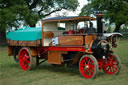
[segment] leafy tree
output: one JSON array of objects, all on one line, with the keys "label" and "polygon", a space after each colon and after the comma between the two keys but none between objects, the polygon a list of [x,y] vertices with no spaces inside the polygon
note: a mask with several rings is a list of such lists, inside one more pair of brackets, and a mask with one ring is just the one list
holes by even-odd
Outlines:
[{"label": "leafy tree", "polygon": [[6,29],[12,27],[18,27],[21,22],[19,21],[24,21],[25,25],[30,25],[28,26],[34,27],[38,20],[39,20],[55,12],[60,11],[63,9],[68,10],[75,11],[75,10],[79,4],[77,0],[0,0],[0,28],[2,29]]},{"label": "leafy tree", "polygon": [[20,26],[20,24],[24,22],[24,24],[30,26],[30,27],[34,27],[36,25],[37,21],[58,11],[60,11],[64,9],[65,10],[75,11],[75,10],[79,4],[78,1],[79,0],[0,0],[0,34],[5,36],[5,30],[9,28],[16,27],[16,28]]},{"label": "leafy tree", "polygon": [[[19,20],[22,20],[20,16],[20,12],[23,10],[25,10],[25,7],[21,6],[24,4],[23,0],[0,0],[0,43],[4,43],[6,41],[5,36],[5,32],[7,28],[16,27],[18,27],[20,23],[19,24]],[[20,4],[22,5],[19,5]]]},{"label": "leafy tree", "polygon": [[128,0],[87,0],[90,2],[82,8],[81,11],[80,15],[87,15],[94,14],[94,16],[96,12],[99,11],[104,13],[106,20],[109,20],[110,24],[115,23],[116,27],[114,31],[117,32],[121,31],[120,30],[121,25],[125,24],[126,26],[128,23]]},{"label": "leafy tree", "polygon": [[18,22],[20,19],[21,21],[19,14],[20,16],[20,12],[17,11],[19,11],[26,10],[20,5],[17,4],[24,4],[22,0],[0,0],[0,30],[5,30],[7,28],[13,27],[17,27],[19,23]]}]

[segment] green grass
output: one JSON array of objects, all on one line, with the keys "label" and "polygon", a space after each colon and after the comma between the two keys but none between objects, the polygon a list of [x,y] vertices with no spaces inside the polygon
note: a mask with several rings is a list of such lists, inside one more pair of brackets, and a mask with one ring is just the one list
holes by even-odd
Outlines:
[{"label": "green grass", "polygon": [[0,51],[0,85],[127,85],[128,81],[128,39],[124,39],[126,40],[121,40],[119,44],[117,49],[114,49],[116,54],[117,54],[120,56],[121,62],[121,68],[122,66],[120,74],[115,76],[116,75],[108,75],[101,71],[99,73],[96,78],[97,79],[89,80],[84,78],[80,76],[79,72],[80,71],[76,68],[60,67],[56,68],[47,63],[47,62],[42,64],[35,69],[36,70],[30,71],[23,71],[19,66],[19,64],[14,61],[12,56],[8,56],[8,53],[5,51]]}]

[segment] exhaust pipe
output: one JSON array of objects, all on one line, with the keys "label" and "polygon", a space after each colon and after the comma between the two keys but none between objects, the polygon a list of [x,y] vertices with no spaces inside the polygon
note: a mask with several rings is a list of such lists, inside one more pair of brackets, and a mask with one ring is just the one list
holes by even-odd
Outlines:
[{"label": "exhaust pipe", "polygon": [[103,28],[103,24],[102,20],[104,15],[102,14],[96,14],[97,18],[96,16],[97,22],[97,32],[98,36],[103,36],[103,30],[104,32]]}]

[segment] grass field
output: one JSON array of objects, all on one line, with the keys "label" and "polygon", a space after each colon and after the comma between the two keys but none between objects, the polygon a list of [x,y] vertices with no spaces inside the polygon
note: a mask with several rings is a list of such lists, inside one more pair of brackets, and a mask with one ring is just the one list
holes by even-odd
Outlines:
[{"label": "grass field", "polygon": [[[61,67],[56,68],[48,64],[47,63],[47,62],[42,64],[35,69],[36,70],[30,71],[23,71],[19,66],[19,64],[14,61],[12,56],[8,56],[7,54],[8,54],[6,50],[7,50],[6,47],[2,47],[0,51],[0,85],[127,85],[128,83],[128,39],[122,39],[119,44],[117,49],[115,49],[116,55],[117,53],[120,57],[121,61],[121,70],[120,74],[115,76],[116,75],[108,75],[101,71],[99,71],[99,73],[96,78],[96,79],[91,80],[85,79],[84,78],[80,76],[79,71],[77,68]],[[4,51],[2,50],[3,48],[4,50]]]}]

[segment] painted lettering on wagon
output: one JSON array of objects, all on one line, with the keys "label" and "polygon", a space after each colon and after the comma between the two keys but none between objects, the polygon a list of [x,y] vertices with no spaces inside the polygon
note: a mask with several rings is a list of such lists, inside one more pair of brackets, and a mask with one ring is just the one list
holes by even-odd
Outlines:
[{"label": "painted lettering on wagon", "polygon": [[64,37],[59,37],[59,44],[64,45],[82,45],[83,43],[83,36],[62,36]]}]

